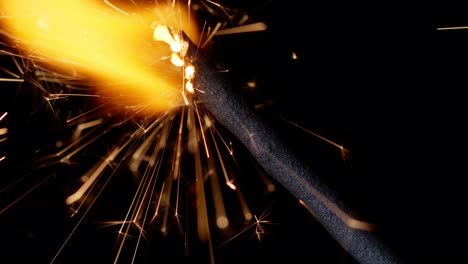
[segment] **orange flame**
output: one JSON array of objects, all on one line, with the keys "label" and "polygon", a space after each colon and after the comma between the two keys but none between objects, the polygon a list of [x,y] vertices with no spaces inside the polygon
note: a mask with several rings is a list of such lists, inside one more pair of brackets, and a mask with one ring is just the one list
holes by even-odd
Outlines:
[{"label": "orange flame", "polygon": [[132,98],[131,103],[145,104],[153,111],[166,111],[182,103],[181,89],[182,70],[173,66],[164,58],[171,58],[170,46],[163,42],[152,39],[154,25],[164,25],[171,29],[182,30],[194,43],[198,43],[197,27],[184,8],[177,6],[158,5],[135,13],[118,12],[110,5],[87,0],[0,0],[0,5],[5,29],[21,47],[26,51],[46,58],[48,62],[61,69],[81,69],[97,80],[98,86],[103,93],[125,98]]}]

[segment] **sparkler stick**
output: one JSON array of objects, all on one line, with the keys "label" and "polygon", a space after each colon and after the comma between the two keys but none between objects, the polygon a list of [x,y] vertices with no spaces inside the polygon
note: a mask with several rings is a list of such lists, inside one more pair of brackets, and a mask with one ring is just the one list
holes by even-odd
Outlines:
[{"label": "sparkler stick", "polygon": [[[363,264],[388,263],[397,263],[398,259],[395,253],[372,232],[373,227],[371,224],[354,219],[343,210],[345,206],[336,193],[320,181],[319,177],[305,164],[300,161],[296,156],[281,140],[263,117],[256,112],[219,77],[215,75],[215,70],[199,56],[192,61],[197,71],[193,83],[198,87],[202,87],[203,93],[198,93],[198,97],[215,118],[245,145],[250,152],[266,171],[295,196],[303,205],[307,207],[335,239],[358,261]],[[196,54],[192,44],[191,55]]]}]

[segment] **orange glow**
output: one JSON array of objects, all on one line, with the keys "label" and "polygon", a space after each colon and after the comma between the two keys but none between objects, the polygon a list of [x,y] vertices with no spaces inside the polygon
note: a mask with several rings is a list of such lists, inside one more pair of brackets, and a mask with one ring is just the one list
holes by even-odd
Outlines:
[{"label": "orange glow", "polygon": [[182,103],[181,86],[183,75],[182,69],[173,66],[168,58],[174,55],[169,44],[152,39],[156,25],[163,25],[172,30],[181,30],[191,38],[192,42],[198,43],[196,22],[190,20],[186,7],[156,5],[133,13],[118,12],[113,5],[106,4],[102,1],[78,0],[0,0],[0,6],[2,13],[2,25],[16,43],[29,54],[46,58],[46,62],[56,69],[72,71],[76,69],[83,71],[91,77],[96,79],[96,84],[103,95],[124,99],[131,98],[126,103],[150,106],[151,111],[166,111]]}]

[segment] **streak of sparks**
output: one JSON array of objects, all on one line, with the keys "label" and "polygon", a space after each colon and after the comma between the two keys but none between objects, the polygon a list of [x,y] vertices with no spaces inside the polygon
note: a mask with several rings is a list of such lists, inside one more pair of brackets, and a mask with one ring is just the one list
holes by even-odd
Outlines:
[{"label": "streak of sparks", "polygon": [[439,27],[436,29],[441,31],[444,30],[457,30],[464,29],[468,29],[468,26],[458,26],[454,27]]},{"label": "streak of sparks", "polygon": [[[148,23],[147,13],[135,14],[106,0],[104,4],[114,11],[109,15],[93,6],[92,17],[98,13],[106,16],[90,18],[101,21],[109,19],[107,26],[113,32],[119,27],[119,34],[132,31],[121,23],[132,17],[132,26],[137,25],[137,32],[152,30],[154,42],[166,44],[164,54],[143,48],[154,64],[170,61],[173,67],[161,74],[177,75],[176,83],[182,84],[167,88],[165,82],[152,75],[148,76],[145,67],[141,73],[128,72],[135,64],[124,64],[124,72],[114,67],[126,60],[112,62],[108,57],[125,55],[128,47],[111,54],[105,51],[119,41],[98,43],[106,38],[98,34],[78,34],[89,21],[79,21],[75,24],[60,24],[66,20],[63,13],[48,16],[44,5],[36,10],[21,0],[12,4],[22,6],[10,15],[1,15],[5,21],[18,21],[26,17],[23,12],[39,17],[30,26],[43,34],[29,40],[21,31],[14,33],[1,31],[0,34],[13,38],[18,47],[36,41],[42,44],[36,52],[20,51],[1,50],[0,54],[9,56],[16,70],[2,69],[12,78],[0,78],[4,82],[26,82],[43,93],[42,98],[59,119],[66,112],[65,124],[72,130],[69,140],[52,153],[41,158],[40,168],[57,164],[75,165],[81,162],[78,156],[116,130],[126,128],[130,129],[109,144],[103,155],[79,177],[79,184],[64,201],[72,211],[71,217],[77,221],[58,249],[51,262],[56,262],[92,208],[120,167],[126,166],[137,181],[131,202],[122,220],[106,222],[111,226],[119,225],[118,247],[115,257],[115,264],[119,261],[130,237],[134,238],[132,262],[136,261],[136,255],[143,239],[147,239],[148,225],[160,224],[160,232],[166,234],[170,228],[170,221],[176,221],[181,235],[185,240],[188,233],[180,223],[182,216],[180,208],[186,187],[181,181],[185,180],[194,182],[195,189],[197,233],[199,240],[208,244],[210,262],[214,263],[214,249],[209,205],[214,207],[215,222],[218,229],[224,230],[231,224],[223,197],[231,195],[237,198],[244,220],[253,222],[246,230],[254,227],[258,241],[264,233],[263,224],[269,223],[265,218],[254,215],[235,178],[228,170],[224,156],[235,160],[233,142],[227,142],[214,126],[214,121],[194,96],[198,92],[203,92],[203,87],[193,87],[191,81],[196,70],[185,57],[188,43],[179,35],[182,30],[201,49],[217,36],[267,30],[267,25],[262,22],[250,23],[247,15],[242,16],[235,27],[218,21],[201,37],[194,36],[193,29],[196,25],[191,18],[182,18],[180,6],[173,1],[169,12],[170,17],[161,19],[164,12],[149,12],[160,19],[155,23]],[[154,95],[155,83],[165,87],[170,94],[175,93],[183,98],[183,104],[175,103],[167,108],[157,106],[151,115],[147,110],[153,106],[155,100],[143,100]],[[60,32],[49,32],[54,26],[64,31],[72,31],[71,42],[62,38],[65,50],[55,50],[49,42],[51,36],[58,36]],[[0,210],[1,215],[52,178],[48,176],[41,179],[32,187]],[[64,111],[60,106],[74,100],[92,100],[96,103],[75,111]],[[96,53],[89,53],[79,49],[69,50],[76,45],[101,47],[106,60],[95,62]],[[212,14],[227,14],[232,11],[213,1],[201,1],[202,6],[213,5],[219,10],[209,9]],[[131,92],[119,89],[133,79],[140,80]],[[105,82],[97,81],[102,90],[94,89],[95,75],[103,74]],[[188,166],[193,167],[192,178],[183,170],[187,163],[185,155],[189,157]],[[275,191],[274,183],[263,177],[269,192]],[[97,74],[94,70],[110,68],[109,72]],[[136,98],[128,103],[121,103],[120,98]],[[66,1],[58,6],[64,8],[74,1]],[[124,112],[124,116],[114,117],[112,112]],[[69,10],[81,19],[83,14],[74,10]],[[6,135],[8,130],[1,128],[0,135]],[[116,39],[135,39],[125,35]],[[114,93],[108,94],[106,89],[117,89]],[[8,115],[6,111],[0,117],[0,122]],[[58,63],[59,67],[48,65],[48,62]],[[170,169],[163,165],[170,159]],[[137,235],[133,236],[132,227],[137,229]],[[245,231],[229,239],[224,245]],[[79,7],[85,13],[91,10]],[[82,65],[94,65],[90,69]],[[173,144],[174,148],[168,148],[167,144]],[[56,21],[54,15],[63,19]],[[1,6],[6,5],[6,1],[1,1]],[[147,89],[141,94],[139,89]],[[1,156],[0,162],[7,157]],[[55,1],[45,0],[49,4]],[[67,25],[72,29],[63,29]],[[189,15],[191,1],[188,5]]]}]

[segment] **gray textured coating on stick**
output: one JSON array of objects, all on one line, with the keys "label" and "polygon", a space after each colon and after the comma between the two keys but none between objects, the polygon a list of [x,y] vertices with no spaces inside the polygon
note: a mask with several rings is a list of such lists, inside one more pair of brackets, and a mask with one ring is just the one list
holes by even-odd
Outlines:
[{"label": "gray textured coating on stick", "polygon": [[372,232],[352,227],[346,217],[345,209],[337,194],[324,184],[320,180],[305,163],[301,162],[291,150],[285,145],[266,121],[240,96],[234,92],[226,82],[215,73],[214,69],[200,58],[196,58],[193,63],[197,71],[194,84],[204,92],[198,93],[197,97],[211,113],[214,117],[220,123],[242,142],[267,173],[288,190],[291,194],[304,203],[325,228],[344,249],[360,263],[365,264],[390,263],[399,263],[397,255]]}]

